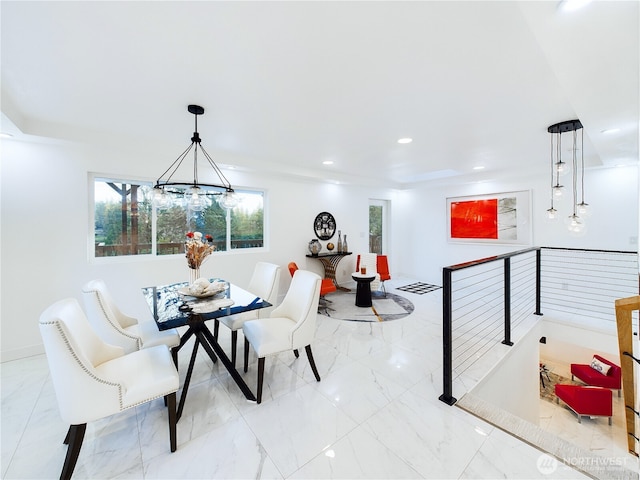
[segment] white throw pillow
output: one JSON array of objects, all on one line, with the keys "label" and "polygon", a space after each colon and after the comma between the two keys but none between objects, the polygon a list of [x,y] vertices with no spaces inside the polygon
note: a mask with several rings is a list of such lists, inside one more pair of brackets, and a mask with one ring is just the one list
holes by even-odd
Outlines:
[{"label": "white throw pillow", "polygon": [[593,369],[606,376],[611,366],[601,361],[594,357],[592,360],[590,365]]}]

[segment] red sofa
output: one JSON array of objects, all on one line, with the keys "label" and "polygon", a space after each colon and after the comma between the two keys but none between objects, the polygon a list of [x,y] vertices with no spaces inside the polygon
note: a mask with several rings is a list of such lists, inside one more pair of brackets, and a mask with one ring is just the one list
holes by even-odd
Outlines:
[{"label": "red sofa", "polygon": [[561,399],[577,414],[579,424],[582,416],[602,416],[609,417],[609,425],[612,425],[612,415],[613,411],[612,404],[612,391],[606,388],[576,385],[555,384],[556,403]]},{"label": "red sofa", "polygon": [[620,396],[622,372],[619,366],[598,355],[594,355],[594,358],[610,366],[610,368],[606,376],[591,367],[590,364],[571,364],[571,368],[572,380],[576,377],[580,380],[588,385],[601,387],[611,389],[618,390],[618,396]]}]

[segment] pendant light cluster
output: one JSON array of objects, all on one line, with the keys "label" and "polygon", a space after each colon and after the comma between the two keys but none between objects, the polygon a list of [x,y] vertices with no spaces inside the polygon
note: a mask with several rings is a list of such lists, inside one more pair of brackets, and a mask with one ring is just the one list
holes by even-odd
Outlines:
[{"label": "pendant light cluster", "polygon": [[[576,119],[562,122],[549,126],[548,131],[551,135],[550,149],[551,197],[551,203],[550,208],[546,210],[547,217],[550,221],[559,219],[559,213],[555,206],[558,201],[570,195],[572,199],[572,214],[565,218],[565,224],[571,234],[579,236],[586,233],[586,219],[590,214],[589,206],[584,199],[584,136],[583,127],[580,121]],[[570,133],[572,144],[570,149],[571,153],[571,159],[570,164],[562,160],[562,139],[564,133]],[[561,184],[561,178],[571,173],[571,192],[567,194],[565,186]],[[580,146],[578,149],[578,131],[580,135]],[[580,159],[578,160],[578,150],[580,150]],[[578,203],[578,194],[580,194],[580,203]]]},{"label": "pendant light cluster", "polygon": [[[201,211],[212,204],[211,197],[216,197],[219,205],[226,209],[230,209],[236,206],[238,201],[233,188],[220,169],[202,146],[197,126],[197,116],[204,114],[204,108],[198,105],[189,105],[187,110],[195,116],[195,130],[189,146],[169,167],[157,180],[153,190],[153,201],[156,208],[164,209],[176,205],[183,206],[192,211]],[[198,151],[204,158],[214,171],[219,179],[219,183],[200,183],[198,177]],[[172,177],[178,170],[191,151],[193,154],[193,182],[172,181]]]}]

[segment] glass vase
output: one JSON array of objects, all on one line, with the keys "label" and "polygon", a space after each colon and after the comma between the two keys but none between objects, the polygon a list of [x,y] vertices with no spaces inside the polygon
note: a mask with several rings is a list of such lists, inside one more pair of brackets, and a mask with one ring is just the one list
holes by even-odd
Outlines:
[{"label": "glass vase", "polygon": [[200,268],[189,268],[189,284],[192,285],[199,277],[200,279]]}]

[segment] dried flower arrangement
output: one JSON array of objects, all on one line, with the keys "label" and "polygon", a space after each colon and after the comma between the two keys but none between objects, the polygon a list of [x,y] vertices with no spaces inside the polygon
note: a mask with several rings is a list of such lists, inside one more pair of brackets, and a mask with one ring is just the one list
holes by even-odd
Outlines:
[{"label": "dried flower arrangement", "polygon": [[215,246],[213,244],[213,237],[208,234],[203,236],[201,232],[188,232],[186,235],[187,239],[185,243],[185,256],[186,256],[189,268],[194,269],[199,269],[203,261],[215,250]]}]

